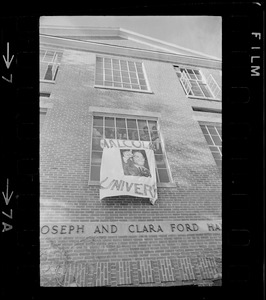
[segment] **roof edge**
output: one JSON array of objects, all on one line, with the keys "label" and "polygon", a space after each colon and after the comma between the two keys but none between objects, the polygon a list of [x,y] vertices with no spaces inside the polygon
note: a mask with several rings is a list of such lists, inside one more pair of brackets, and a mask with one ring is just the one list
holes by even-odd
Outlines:
[{"label": "roof edge", "polygon": [[169,53],[181,54],[191,56],[196,56],[200,58],[204,58],[214,60],[219,62],[223,61],[220,58],[187,48],[179,46],[175,44],[167,42],[141,34],[132,31],[126,30],[120,27],[96,27],[80,26],[76,27],[70,26],[46,25],[44,26],[40,25],[40,34],[63,37],[70,36],[102,36],[116,36],[134,41],[151,46]]},{"label": "roof edge", "polygon": [[143,42],[153,46],[155,46],[165,51],[166,50],[179,54],[180,54],[180,50],[181,51],[187,52],[188,55],[194,55],[203,57],[216,60],[221,61],[221,59],[217,57],[206,54],[205,53],[189,49],[189,48],[182,47],[175,44],[163,41],[159,39],[154,38],[141,34],[131,31],[120,28],[120,34],[122,33],[121,37],[126,37],[132,40]]},{"label": "roof edge", "polygon": [[88,35],[95,36],[103,35],[108,36],[119,36],[120,27],[96,27],[80,26],[76,27],[70,26],[54,26],[50,25],[42,26],[40,24],[40,34],[54,35],[58,35],[62,36],[62,37],[71,35],[88,36]]}]

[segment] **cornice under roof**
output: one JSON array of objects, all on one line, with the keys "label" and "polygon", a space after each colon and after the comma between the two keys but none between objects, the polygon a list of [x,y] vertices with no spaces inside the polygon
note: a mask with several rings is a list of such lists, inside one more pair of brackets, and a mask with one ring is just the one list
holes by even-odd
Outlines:
[{"label": "cornice under roof", "polygon": [[131,40],[143,44],[148,45],[161,51],[178,54],[204,58],[217,60],[221,61],[219,58],[205,54],[201,52],[196,51],[157,39],[153,38],[127,30],[117,27],[91,27],[81,26],[77,27],[65,26],[40,26],[40,34],[61,37],[77,37],[81,38],[82,37],[87,40],[91,37],[91,40],[95,40],[106,39],[113,37],[121,38]]}]

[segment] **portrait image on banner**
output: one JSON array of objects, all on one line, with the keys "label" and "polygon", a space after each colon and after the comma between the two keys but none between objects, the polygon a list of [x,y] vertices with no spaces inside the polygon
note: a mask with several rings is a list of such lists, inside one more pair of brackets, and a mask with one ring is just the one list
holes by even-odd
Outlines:
[{"label": "portrait image on banner", "polygon": [[154,150],[150,146],[149,142],[127,141],[124,143],[118,140],[110,140],[106,139],[102,141],[103,153],[100,174],[100,199],[113,196],[127,195],[131,196],[149,198],[152,204],[157,200],[157,189]]},{"label": "portrait image on banner", "polygon": [[147,158],[145,150],[133,150],[131,149],[123,150],[119,149],[121,154],[124,173],[125,176],[138,176],[151,177],[151,175]]}]

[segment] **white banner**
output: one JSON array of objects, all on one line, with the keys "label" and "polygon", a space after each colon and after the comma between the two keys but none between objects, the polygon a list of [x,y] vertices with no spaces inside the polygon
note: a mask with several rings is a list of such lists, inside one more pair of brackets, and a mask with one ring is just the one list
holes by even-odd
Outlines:
[{"label": "white banner", "polygon": [[157,199],[157,190],[156,177],[154,152],[150,146],[150,142],[139,141],[117,140],[105,139],[100,142],[103,149],[100,176],[100,199],[112,196],[129,195],[131,196],[149,198],[153,205]]}]

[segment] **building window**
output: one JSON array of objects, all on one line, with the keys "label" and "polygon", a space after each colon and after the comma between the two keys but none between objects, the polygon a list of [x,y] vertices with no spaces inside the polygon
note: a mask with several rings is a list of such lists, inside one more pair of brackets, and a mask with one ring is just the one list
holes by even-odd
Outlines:
[{"label": "building window", "polygon": [[138,117],[125,117],[109,115],[100,115],[98,114],[93,116],[93,128],[91,148],[90,182],[94,183],[94,182],[98,183],[100,179],[100,169],[103,150],[101,146],[101,139],[105,138],[108,139],[128,140],[137,141],[153,141],[156,165],[156,174],[158,183],[168,183],[172,182],[169,168],[158,125],[157,120]]},{"label": "building window", "polygon": [[208,144],[214,158],[217,165],[221,172],[222,160],[222,134],[221,125],[208,123],[203,123],[201,122],[199,123],[205,138]]},{"label": "building window", "polygon": [[44,124],[45,119],[47,111],[47,108],[41,108],[40,111],[40,125],[39,127],[40,133]]},{"label": "building window", "polygon": [[119,89],[144,92],[150,92],[145,74],[144,68],[142,63],[134,61],[129,61],[122,59],[112,58],[106,57],[102,57],[96,56],[95,83],[95,87],[102,87],[106,88]]},{"label": "building window", "polygon": [[173,66],[178,77],[187,96],[191,97],[208,99],[221,100],[221,89],[216,82],[211,73],[206,80],[200,70],[187,68],[182,68],[177,66]]},{"label": "building window", "polygon": [[53,82],[55,81],[59,66],[62,56],[62,52],[56,51],[54,50],[40,49],[40,80],[43,80]]}]

